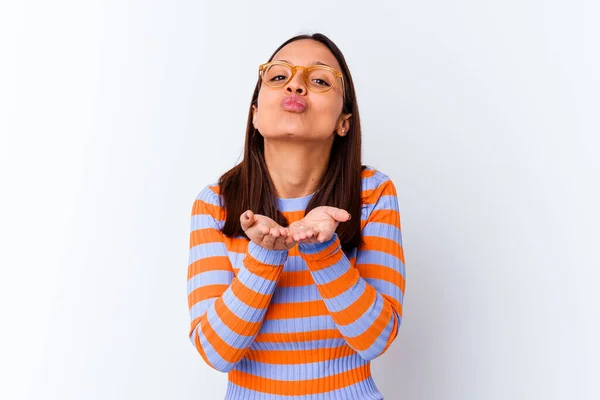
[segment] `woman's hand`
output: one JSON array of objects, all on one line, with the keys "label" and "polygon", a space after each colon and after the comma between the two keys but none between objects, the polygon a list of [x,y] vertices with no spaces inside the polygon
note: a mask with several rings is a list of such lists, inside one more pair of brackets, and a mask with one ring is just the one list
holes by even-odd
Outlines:
[{"label": "woman's hand", "polygon": [[345,222],[351,219],[350,213],[340,208],[325,206],[319,206],[310,211],[303,219],[292,223],[288,228],[289,234],[295,242],[304,243],[318,243],[330,240],[335,232],[340,222]]},{"label": "woman's hand", "polygon": [[296,244],[293,239],[288,233],[288,229],[280,226],[272,219],[263,215],[255,214],[252,211],[248,210],[240,216],[241,226],[245,233],[253,242],[266,249],[271,250],[288,250]]}]

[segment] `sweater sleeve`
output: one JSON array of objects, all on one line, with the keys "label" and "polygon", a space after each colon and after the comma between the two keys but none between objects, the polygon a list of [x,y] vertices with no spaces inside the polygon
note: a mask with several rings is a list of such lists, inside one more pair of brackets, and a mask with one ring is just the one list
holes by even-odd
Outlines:
[{"label": "sweater sleeve", "polygon": [[250,241],[240,269],[235,275],[226,247],[224,235],[220,230],[224,222],[224,211],[219,205],[219,197],[208,185],[198,195],[193,205],[191,219],[188,272],[187,288],[189,309],[191,324],[189,334],[190,340],[207,364],[220,372],[228,372],[242,359],[258,333],[280,276],[287,256],[287,250],[267,250]]},{"label": "sweater sleeve", "polygon": [[372,360],[385,352],[397,335],[402,318],[402,308],[405,286],[405,269],[401,233],[399,207],[394,183],[388,179],[378,185],[368,197],[366,206],[368,218],[362,221],[363,244],[357,250],[356,263],[354,267],[342,249],[339,238],[335,233],[330,241],[316,244],[300,243],[299,248],[302,257],[306,262],[314,281],[333,320],[344,339],[364,360]]}]

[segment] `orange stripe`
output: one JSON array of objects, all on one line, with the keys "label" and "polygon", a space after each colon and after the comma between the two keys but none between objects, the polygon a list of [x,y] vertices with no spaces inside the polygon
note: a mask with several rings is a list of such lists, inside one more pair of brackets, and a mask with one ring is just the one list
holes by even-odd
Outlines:
[{"label": "orange stripe", "polygon": [[389,180],[380,184],[377,188],[368,190],[363,190],[361,195],[363,204],[374,204],[378,201],[381,196],[397,196],[396,190],[391,180]]},{"label": "orange stripe", "polygon": [[211,204],[206,202],[202,200],[196,199],[193,204],[191,216],[200,215],[204,215],[202,214],[208,215],[212,217],[217,220],[225,220],[225,212],[220,206]]},{"label": "orange stripe", "polygon": [[237,370],[232,370],[229,374],[229,380],[233,383],[248,389],[258,391],[264,391],[265,388],[269,388],[269,393],[276,395],[297,396],[315,394],[327,392],[349,386],[365,379],[372,375],[368,364],[331,376],[313,379],[293,381],[277,380],[262,377],[253,375]]},{"label": "orange stripe", "polygon": [[272,296],[272,294],[263,294],[256,292],[249,288],[245,286],[239,279],[236,285],[231,285],[232,291],[234,293],[238,300],[253,308],[262,309],[266,308],[269,304]]},{"label": "orange stripe", "polygon": [[[375,341],[381,334],[386,327],[392,315],[392,308],[384,306],[381,313],[371,326],[362,334],[356,337],[351,339],[354,348],[358,351],[363,351],[368,349]],[[394,323],[397,324],[397,321]]]},{"label": "orange stripe", "polygon": [[200,342],[199,338],[200,337],[196,334],[194,338],[194,343],[197,350],[206,363],[213,368],[215,368],[214,367],[209,360]]},{"label": "orange stripe", "polygon": [[337,329],[328,329],[326,330],[317,330],[305,332],[281,333],[260,333],[255,337],[255,342],[275,342],[279,343],[284,342],[297,342],[343,338],[341,334]]},{"label": "orange stripe", "polygon": [[359,280],[359,273],[357,269],[351,266],[344,274],[329,283],[318,285],[317,286],[320,293],[323,298],[332,298],[337,296],[349,289],[353,285]]},{"label": "orange stripe", "polygon": [[227,307],[220,297],[215,303],[215,311],[225,325],[231,330],[239,335],[248,336],[252,336],[258,332],[263,321],[255,322],[249,322],[240,318],[232,311]]},{"label": "orange stripe", "polygon": [[370,236],[363,237],[364,243],[360,250],[370,250],[383,252],[394,256],[400,259],[400,260],[404,260],[403,248],[400,244],[393,240],[385,238]]},{"label": "orange stripe", "polygon": [[200,273],[209,271],[222,270],[234,272],[230,260],[227,256],[212,256],[198,259],[190,264],[188,270],[188,280]]},{"label": "orange stripe", "polygon": [[190,248],[191,248],[197,245],[209,243],[223,243],[223,234],[219,231],[213,228],[204,228],[202,229],[197,229],[190,232]]},{"label": "orange stripe", "polygon": [[383,209],[379,209],[377,210],[373,210],[370,214],[368,218],[368,222],[376,222],[388,224],[396,227],[401,230],[400,214],[397,210]]},{"label": "orange stripe", "polygon": [[298,318],[329,315],[325,303],[321,300],[316,300],[314,301],[288,303],[274,303],[270,304],[265,316],[265,320],[274,320],[292,318]]},{"label": "orange stripe", "polygon": [[358,263],[354,266],[358,269],[361,276],[366,279],[369,278],[373,278],[383,280],[395,285],[401,288],[404,283],[404,278],[401,273],[391,268],[377,264],[360,264]]},{"label": "orange stripe", "polygon": [[227,289],[230,285],[220,284],[216,284],[212,285],[208,285],[197,288],[191,292],[188,296],[188,304],[190,308],[199,302],[210,298],[217,297],[221,296]]},{"label": "orange stripe", "polygon": [[204,335],[204,336],[217,353],[226,361],[230,363],[234,363],[238,361],[240,352],[245,352],[247,349],[237,349],[231,346],[220,337],[212,327],[210,323],[206,317],[202,322],[200,326]]},{"label": "orange stripe", "polygon": [[301,364],[331,360],[333,355],[337,358],[345,357],[356,353],[352,348],[346,345],[344,345],[334,350],[327,348],[321,348],[306,350],[260,350],[250,349],[245,357],[249,360],[271,364]]},{"label": "orange stripe", "polygon": [[279,287],[288,287],[309,286],[315,284],[311,274],[309,270],[303,270],[301,271],[283,271],[277,285]]},{"label": "orange stripe", "polygon": [[322,269],[327,267],[337,262],[345,255],[341,249],[326,259],[323,258],[332,252],[341,244],[338,237],[331,245],[317,253],[311,254],[303,253],[302,256],[309,266],[310,270],[314,271]]},{"label": "orange stripe", "polygon": [[283,211],[282,213],[286,218],[289,222],[301,220],[305,215],[305,210],[298,210],[294,211]]},{"label": "orange stripe", "polygon": [[361,171],[361,178],[369,178],[374,176],[377,171],[374,169],[365,169]]},{"label": "orange stripe", "polygon": [[342,325],[347,325],[353,323],[364,314],[374,303],[376,299],[377,292],[371,285],[367,285],[365,290],[361,296],[353,303],[349,305],[346,309],[335,312],[332,313],[332,317],[337,324]]}]

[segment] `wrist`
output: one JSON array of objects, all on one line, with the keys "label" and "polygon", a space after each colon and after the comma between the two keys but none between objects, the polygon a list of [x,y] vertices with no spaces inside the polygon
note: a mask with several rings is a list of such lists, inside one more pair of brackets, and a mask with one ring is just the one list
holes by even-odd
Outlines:
[{"label": "wrist", "polygon": [[313,259],[321,259],[326,257],[330,254],[336,252],[338,248],[341,248],[341,243],[337,234],[334,232],[333,236],[329,240],[322,242],[314,243],[310,243],[298,242],[298,248],[301,253]]},{"label": "wrist", "polygon": [[248,244],[248,254],[253,258],[261,263],[270,265],[274,266],[278,266],[284,264],[287,259],[288,255],[288,250],[286,249],[282,250],[266,249],[251,240]]}]

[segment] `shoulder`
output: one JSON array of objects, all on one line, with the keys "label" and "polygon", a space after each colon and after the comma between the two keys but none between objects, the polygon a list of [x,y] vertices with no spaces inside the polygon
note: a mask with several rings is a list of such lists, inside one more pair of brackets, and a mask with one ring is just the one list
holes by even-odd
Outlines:
[{"label": "shoulder", "polygon": [[383,172],[371,166],[366,165],[363,169],[361,175],[361,181],[362,185],[361,192],[361,196],[363,204],[375,204],[381,196],[395,196],[397,195],[395,186],[391,178]]},{"label": "shoulder", "polygon": [[209,214],[216,219],[224,219],[224,209],[222,205],[222,197],[219,192],[219,185],[216,183],[211,183],[204,186],[198,193],[195,198],[192,213],[192,215],[199,214]]}]

